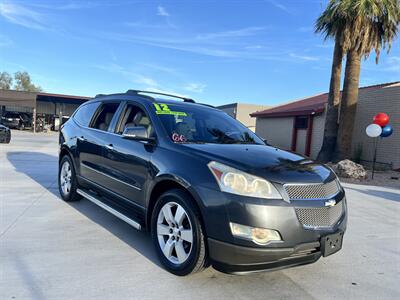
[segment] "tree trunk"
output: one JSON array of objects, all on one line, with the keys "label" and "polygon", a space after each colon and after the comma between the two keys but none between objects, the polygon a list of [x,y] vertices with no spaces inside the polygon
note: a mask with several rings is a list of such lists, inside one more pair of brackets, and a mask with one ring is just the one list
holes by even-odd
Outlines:
[{"label": "tree trunk", "polygon": [[335,154],[337,159],[341,159],[352,158],[352,138],[354,126],[354,119],[356,112],[359,90],[360,67],[361,61],[361,56],[356,50],[350,50],[347,55],[344,83],[342,98],[340,108],[339,125],[337,141],[337,150]]},{"label": "tree trunk", "polygon": [[338,127],[338,109],[340,101],[340,95],[341,75],[343,55],[343,51],[342,47],[338,41],[336,41],[333,56],[333,60],[332,64],[330,86],[327,106],[325,122],[323,142],[321,149],[316,159],[323,162],[328,162],[332,160],[336,144],[337,135]]}]

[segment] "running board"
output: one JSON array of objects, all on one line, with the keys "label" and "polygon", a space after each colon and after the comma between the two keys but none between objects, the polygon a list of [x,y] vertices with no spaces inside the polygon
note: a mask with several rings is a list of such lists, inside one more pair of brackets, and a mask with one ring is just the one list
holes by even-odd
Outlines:
[{"label": "running board", "polygon": [[79,194],[88,200],[92,202],[100,207],[104,209],[118,218],[124,221],[135,228],[136,229],[141,230],[141,225],[137,222],[131,219],[119,212],[113,208],[107,205],[94,196],[89,194],[81,189],[77,189],[77,193]]}]

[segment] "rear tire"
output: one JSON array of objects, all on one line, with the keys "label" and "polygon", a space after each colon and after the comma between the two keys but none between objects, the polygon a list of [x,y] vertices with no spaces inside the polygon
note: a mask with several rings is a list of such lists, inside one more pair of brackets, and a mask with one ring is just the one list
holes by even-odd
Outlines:
[{"label": "rear tire", "polygon": [[67,202],[79,201],[82,197],[77,193],[77,188],[78,188],[75,170],[71,159],[68,155],[62,156],[59,166],[58,180],[59,192],[62,199]]},{"label": "rear tire", "polygon": [[200,221],[200,214],[191,197],[185,191],[177,189],[173,189],[166,192],[160,196],[156,203],[152,213],[151,228],[151,233],[154,246],[162,265],[171,273],[180,276],[185,276],[203,270],[207,265],[207,256],[205,239]]}]

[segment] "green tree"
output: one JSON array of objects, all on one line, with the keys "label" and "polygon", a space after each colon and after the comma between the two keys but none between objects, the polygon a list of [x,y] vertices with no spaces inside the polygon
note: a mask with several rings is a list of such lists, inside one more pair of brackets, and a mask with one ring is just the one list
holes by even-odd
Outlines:
[{"label": "green tree", "polygon": [[25,71],[23,72],[18,71],[14,75],[15,82],[14,89],[20,91],[37,92],[42,91],[41,87],[33,84],[31,81],[30,75]]},{"label": "green tree", "polygon": [[400,0],[342,0],[342,9],[351,17],[351,21],[349,25],[349,29],[352,34],[350,47],[347,51],[345,74],[340,113],[336,151],[337,159],[350,158],[352,155],[352,140],[354,125],[354,116],[356,112],[358,99],[359,85],[361,62],[362,58],[367,58],[374,49],[376,56],[376,63],[378,63],[381,49],[387,48],[389,53],[393,41],[396,37],[398,32],[400,20]]},{"label": "green tree", "polygon": [[349,17],[340,8],[341,1],[330,1],[326,9],[317,20],[315,26],[316,33],[321,33],[325,36],[325,40],[330,39],[334,39],[335,43],[333,55],[330,84],[324,130],[323,144],[319,153],[317,159],[321,161],[327,162],[332,160],[336,144],[338,127],[338,110],[340,102],[340,93],[341,81],[342,63],[346,50],[349,46],[350,38],[350,33],[348,29]]},{"label": "green tree", "polygon": [[7,72],[0,72],[0,89],[7,90],[11,89],[13,81],[13,79],[9,73]]},{"label": "green tree", "polygon": [[[358,99],[358,89],[361,61],[362,57],[367,58],[372,50],[375,49],[378,61],[381,48],[390,47],[393,40],[396,36],[399,22],[399,0],[331,0],[326,9],[316,21],[316,32],[321,32],[325,34],[325,38],[334,38],[335,42],[329,95],[327,109],[327,116],[325,120],[325,128],[323,145],[317,159],[324,161],[332,160],[334,153],[336,158],[351,157],[351,142],[354,123],[354,116]],[[340,88],[342,61],[344,56],[347,56],[342,100],[340,106],[340,117],[338,125],[338,109],[340,101]]]}]

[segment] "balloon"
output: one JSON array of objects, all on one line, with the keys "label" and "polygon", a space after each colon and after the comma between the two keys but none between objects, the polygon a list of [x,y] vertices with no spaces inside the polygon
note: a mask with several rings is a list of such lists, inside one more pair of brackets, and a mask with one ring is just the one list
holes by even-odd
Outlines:
[{"label": "balloon", "polygon": [[376,137],[380,136],[382,132],[382,128],[379,125],[375,124],[371,124],[366,127],[366,134],[370,137]]},{"label": "balloon", "polygon": [[382,127],[386,126],[389,122],[389,116],[387,114],[383,113],[377,113],[373,118],[373,123],[378,125]]},{"label": "balloon", "polygon": [[382,128],[382,132],[380,136],[383,137],[388,137],[393,133],[393,129],[391,125],[389,124],[383,127]]}]

